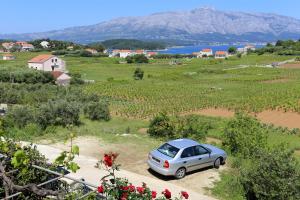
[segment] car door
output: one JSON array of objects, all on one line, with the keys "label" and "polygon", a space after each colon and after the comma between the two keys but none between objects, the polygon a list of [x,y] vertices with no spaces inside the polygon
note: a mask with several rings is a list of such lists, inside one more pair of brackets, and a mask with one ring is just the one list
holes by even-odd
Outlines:
[{"label": "car door", "polygon": [[185,149],[184,149],[181,155],[181,158],[180,158],[183,165],[187,170],[187,171],[191,171],[195,170],[198,164],[198,161],[196,157],[195,156],[194,147],[189,147]]},{"label": "car door", "polygon": [[196,157],[197,162],[197,166],[195,166],[195,170],[198,169],[199,169],[213,165],[212,164],[212,160],[210,154],[210,152],[206,149],[200,145],[198,145],[193,147],[194,149],[195,159]]}]

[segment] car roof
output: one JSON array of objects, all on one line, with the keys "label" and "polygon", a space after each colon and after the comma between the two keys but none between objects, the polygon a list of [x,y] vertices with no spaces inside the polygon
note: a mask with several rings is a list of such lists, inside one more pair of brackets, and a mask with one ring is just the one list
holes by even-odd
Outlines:
[{"label": "car roof", "polygon": [[178,139],[170,141],[167,143],[177,148],[181,149],[193,146],[199,145],[199,143],[193,140],[189,139]]}]

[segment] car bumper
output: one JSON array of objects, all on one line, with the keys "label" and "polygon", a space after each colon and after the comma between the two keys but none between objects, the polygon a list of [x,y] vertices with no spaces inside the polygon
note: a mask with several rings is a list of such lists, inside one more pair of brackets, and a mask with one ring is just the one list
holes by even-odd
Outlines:
[{"label": "car bumper", "polygon": [[174,171],[170,169],[166,169],[159,166],[155,164],[150,160],[147,161],[149,167],[154,171],[162,175],[167,176],[174,176],[175,174],[175,172]]}]

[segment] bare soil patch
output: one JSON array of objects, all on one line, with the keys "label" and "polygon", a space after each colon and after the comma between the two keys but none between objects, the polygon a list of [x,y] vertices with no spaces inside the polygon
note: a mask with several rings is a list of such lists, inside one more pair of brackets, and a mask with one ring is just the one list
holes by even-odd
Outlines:
[{"label": "bare soil patch", "polygon": [[148,128],[140,128],[138,131],[138,133],[145,134],[147,134]]},{"label": "bare soil patch", "polygon": [[300,128],[300,114],[298,113],[291,112],[287,112],[272,110],[268,110],[257,114],[256,117],[263,122],[267,124],[273,124],[277,126],[280,126],[290,128]]},{"label": "bare soil patch", "polygon": [[[264,123],[268,124],[272,124],[276,126],[280,126],[289,128],[291,129],[296,128],[300,128],[300,114],[298,113],[292,112],[288,112],[273,110],[267,110],[260,113],[254,114],[253,115],[258,119]],[[196,114],[215,117],[220,117],[229,118],[234,117],[234,112],[229,110],[216,108],[210,108],[206,109],[200,110],[196,112],[191,112],[188,114]],[[187,115],[186,113],[183,115]]]},{"label": "bare soil patch", "polygon": [[229,118],[234,117],[234,112],[227,109],[219,108],[207,108],[205,109],[204,109],[196,111],[187,112],[182,114],[182,116],[191,115],[193,114],[198,115],[202,115],[216,117],[222,117]]},{"label": "bare soil patch", "polygon": [[281,66],[280,68],[295,69],[300,69],[300,62],[294,62],[292,63],[288,63]]}]

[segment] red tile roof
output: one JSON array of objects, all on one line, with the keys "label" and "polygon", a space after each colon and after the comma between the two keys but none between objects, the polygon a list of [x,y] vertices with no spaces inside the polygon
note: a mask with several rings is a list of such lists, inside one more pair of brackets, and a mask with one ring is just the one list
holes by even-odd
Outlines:
[{"label": "red tile roof", "polygon": [[43,63],[53,57],[54,57],[54,55],[50,55],[42,54],[44,55],[39,55],[35,57],[28,61],[30,63]]},{"label": "red tile roof", "polygon": [[61,76],[64,72],[58,71],[52,71],[51,73],[54,78],[55,79],[56,79]]},{"label": "red tile roof", "polygon": [[214,54],[219,55],[224,55],[228,54],[224,51],[216,51],[216,53]]},{"label": "red tile roof", "polygon": [[212,52],[212,49],[203,49],[202,52]]}]

